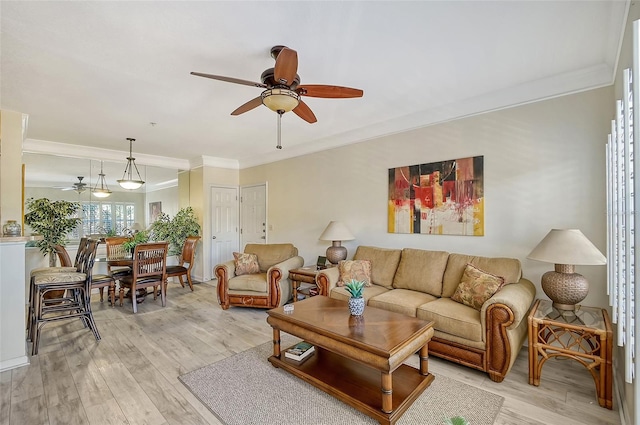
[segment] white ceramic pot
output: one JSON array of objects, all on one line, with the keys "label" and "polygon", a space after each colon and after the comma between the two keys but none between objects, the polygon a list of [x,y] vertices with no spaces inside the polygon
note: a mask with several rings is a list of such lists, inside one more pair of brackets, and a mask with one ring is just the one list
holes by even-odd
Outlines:
[{"label": "white ceramic pot", "polygon": [[348,302],[351,315],[355,316],[359,316],[363,314],[365,306],[365,300],[362,296],[358,298],[350,298]]}]

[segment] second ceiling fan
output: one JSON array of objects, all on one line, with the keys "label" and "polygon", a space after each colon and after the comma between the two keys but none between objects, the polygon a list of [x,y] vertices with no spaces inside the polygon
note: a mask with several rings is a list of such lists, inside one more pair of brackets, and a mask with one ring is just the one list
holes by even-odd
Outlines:
[{"label": "second ceiling fan", "polygon": [[[316,123],[317,119],[309,107],[301,98],[303,96],[323,98],[354,98],[363,96],[363,91],[359,89],[330,85],[300,85],[300,78],[297,73],[298,63],[297,51],[284,46],[278,45],[271,48],[271,55],[276,61],[275,66],[264,71],[261,76],[261,83],[230,77],[194,72],[190,72],[193,75],[233,83],[258,87],[265,89],[259,96],[245,103],[232,112],[231,115],[239,115],[249,111],[263,104],[272,110],[278,113],[279,119],[285,113],[291,111],[304,120],[310,123]],[[277,148],[281,149],[280,140],[280,120],[279,120],[278,143]]]}]

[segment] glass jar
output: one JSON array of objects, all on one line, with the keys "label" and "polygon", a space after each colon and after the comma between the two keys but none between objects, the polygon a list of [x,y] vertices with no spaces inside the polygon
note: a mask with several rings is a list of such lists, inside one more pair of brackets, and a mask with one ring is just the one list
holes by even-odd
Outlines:
[{"label": "glass jar", "polygon": [[21,236],[21,228],[20,224],[18,224],[16,220],[8,220],[6,224],[3,227],[3,236],[8,237],[12,237]]}]

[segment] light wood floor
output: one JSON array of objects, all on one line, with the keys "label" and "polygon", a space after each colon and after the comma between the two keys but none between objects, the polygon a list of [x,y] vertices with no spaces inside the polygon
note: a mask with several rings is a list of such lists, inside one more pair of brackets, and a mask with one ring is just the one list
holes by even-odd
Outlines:
[{"label": "light wood floor", "polygon": [[[89,330],[83,328],[79,320],[48,325],[43,332],[39,355],[32,357],[30,366],[0,373],[0,425],[77,424],[221,424],[176,378],[180,375],[271,340],[271,329],[266,322],[266,312],[258,309],[234,308],[224,311],[218,306],[215,291],[215,282],[196,284],[194,293],[175,284],[170,284],[167,307],[163,308],[149,297],[139,308],[138,314],[133,315],[130,303],[113,309],[94,298],[94,312],[103,339],[97,344]],[[537,424],[551,425],[620,424],[617,400],[612,411],[599,407],[590,373],[573,361],[548,361],[544,368],[540,388],[528,385],[527,348],[521,351],[514,367],[503,383],[498,384],[489,380],[486,374],[432,357],[429,370],[436,375],[447,376],[501,395],[506,399],[495,424]]]}]

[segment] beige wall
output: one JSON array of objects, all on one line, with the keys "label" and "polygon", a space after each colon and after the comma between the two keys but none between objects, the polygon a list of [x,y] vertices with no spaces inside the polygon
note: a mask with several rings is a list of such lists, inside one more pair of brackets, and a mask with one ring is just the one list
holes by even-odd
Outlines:
[{"label": "beige wall", "polygon": [[23,114],[18,112],[3,110],[0,113],[0,137],[2,141],[0,149],[0,226],[4,225],[8,220],[15,220],[22,225],[22,154],[23,132]]},{"label": "beige wall", "polygon": [[179,191],[178,186],[175,186],[146,193],[145,198],[146,198],[143,210],[145,212],[144,219],[140,223],[147,227],[151,224],[149,221],[149,204],[152,202],[162,202],[162,212],[168,214],[172,219],[179,210]]},{"label": "beige wall", "polygon": [[[527,260],[526,256],[552,228],[580,228],[603,253],[606,247],[604,146],[609,126],[613,90],[609,87],[477,116],[248,169],[241,171],[241,185],[268,181],[268,220],[273,229],[269,234],[269,242],[294,242],[309,265],[323,254],[330,242],[318,241],[319,236],[330,220],[343,220],[357,239],[345,243],[351,256],[359,244],[398,248],[411,247],[492,256],[518,257],[523,263],[524,274],[537,285],[540,297],[546,297],[540,289],[540,276],[554,265]],[[388,168],[466,157],[484,155],[485,237],[476,237],[387,234]],[[578,266],[576,270],[590,280],[592,288],[584,304],[605,307],[607,303],[605,284],[606,268],[601,266]]]}]

